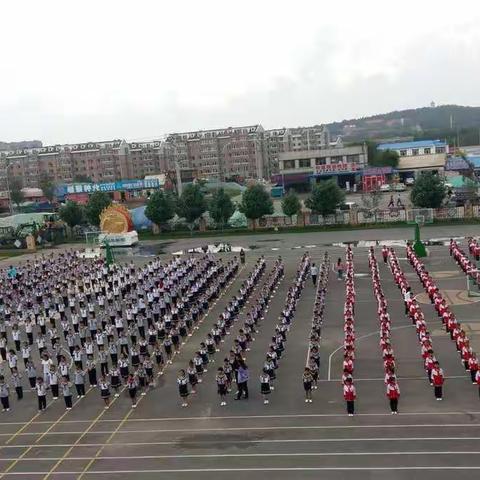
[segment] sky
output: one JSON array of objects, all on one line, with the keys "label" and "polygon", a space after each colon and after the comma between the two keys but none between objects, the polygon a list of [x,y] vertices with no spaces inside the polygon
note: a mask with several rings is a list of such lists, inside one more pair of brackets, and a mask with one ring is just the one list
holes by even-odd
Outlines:
[{"label": "sky", "polygon": [[180,0],[173,2],[158,0],[76,0],[25,0],[2,4],[0,80],[0,141],[13,141],[37,139],[49,144],[115,139],[142,140],[158,139],[167,133],[261,123],[266,128],[317,124],[437,103],[480,106],[480,2],[467,0],[448,1],[440,0],[365,1],[348,0],[333,2],[318,0],[243,0],[238,2],[210,0]]}]

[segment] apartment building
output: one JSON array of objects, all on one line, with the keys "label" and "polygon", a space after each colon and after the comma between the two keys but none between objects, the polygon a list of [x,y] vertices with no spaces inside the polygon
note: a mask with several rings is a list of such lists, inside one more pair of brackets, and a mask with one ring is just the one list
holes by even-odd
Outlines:
[{"label": "apartment building", "polygon": [[[239,177],[244,179],[261,178],[268,178],[279,171],[279,156],[287,152],[313,151],[329,148],[332,144],[328,130],[321,126],[303,128],[281,129],[265,131],[260,124],[171,134],[162,140],[155,140],[144,142],[128,142],[119,139],[108,141],[51,146],[0,152],[0,191],[6,188],[6,172],[8,168],[9,178],[17,177],[22,178],[24,187],[38,187],[39,179],[45,174],[57,183],[71,183],[76,176],[87,177],[98,183],[138,178],[174,170],[177,164],[182,170],[189,171],[195,176],[202,178],[225,180],[229,178]],[[334,146],[339,145],[338,139]]]},{"label": "apartment building", "polygon": [[231,177],[254,178],[262,178],[270,174],[266,158],[264,135],[264,128],[260,125],[250,125],[252,126],[234,127],[220,129],[170,134],[165,141],[169,165],[179,163],[181,167],[191,169],[197,172],[198,176],[205,178],[217,178],[223,181]]}]

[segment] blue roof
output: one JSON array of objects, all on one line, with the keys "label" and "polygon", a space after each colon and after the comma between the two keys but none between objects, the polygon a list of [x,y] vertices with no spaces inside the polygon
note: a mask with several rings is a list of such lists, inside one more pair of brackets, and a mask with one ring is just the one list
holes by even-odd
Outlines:
[{"label": "blue roof", "polygon": [[406,149],[430,147],[445,147],[448,145],[444,141],[438,140],[420,140],[422,141],[401,142],[393,143],[389,143],[379,144],[376,149],[382,150],[386,150],[388,149],[393,150]]},{"label": "blue roof", "polygon": [[468,155],[467,155],[466,159],[472,163],[473,163],[474,167],[476,168],[480,168],[480,156]]}]

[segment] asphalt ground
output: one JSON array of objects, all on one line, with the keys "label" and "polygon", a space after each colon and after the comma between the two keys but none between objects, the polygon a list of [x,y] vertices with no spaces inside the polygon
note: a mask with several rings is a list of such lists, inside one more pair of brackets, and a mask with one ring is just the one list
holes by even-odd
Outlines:
[{"label": "asphalt ground", "polygon": [[[263,404],[258,379],[267,347],[301,256],[307,249],[318,265],[327,249],[333,261],[344,254],[344,249],[325,245],[329,240],[287,235],[279,242],[260,242],[261,248],[247,253],[247,264],[159,380],[157,387],[141,398],[137,409],[131,409],[129,399],[123,394],[105,411],[98,392],[94,388],[67,413],[60,399],[40,415],[36,415],[36,398],[29,391],[20,407],[13,400],[11,412],[1,414],[0,433],[0,478],[53,479],[198,479],[263,479],[269,474],[278,479],[337,479],[476,478],[480,469],[480,403],[477,387],[472,385],[461,365],[453,343],[442,330],[432,307],[427,303],[421,304],[433,337],[435,352],[446,374],[443,402],[436,401],[423,369],[419,346],[413,328],[404,315],[401,297],[377,247],[383,289],[388,300],[401,396],[398,416],[391,416],[386,398],[375,304],[365,248],[354,247],[356,302],[356,350],[355,381],[357,389],[356,417],[346,417],[341,381],[344,288],[332,272],[329,279],[325,318],[322,332],[320,381],[311,404],[304,403],[301,375],[305,364],[315,290],[309,280],[302,293],[268,406]],[[286,263],[285,276],[279,284],[247,357],[251,375],[249,400],[233,401],[233,391],[223,408],[216,393],[215,370],[230,347],[243,319],[244,311],[221,347],[196,394],[189,397],[189,407],[181,409],[175,379],[178,369],[183,368],[243,279],[247,277],[260,253],[267,257],[266,274],[279,254]],[[465,296],[465,277],[449,256],[446,246],[432,246],[426,264],[454,304],[452,308],[467,330],[475,351],[480,352],[479,298]],[[422,302],[423,289],[408,261],[400,260],[415,293]],[[404,249],[397,247],[398,258],[404,258]],[[258,238],[251,237],[238,242],[258,242]],[[180,241],[171,248],[183,248]],[[358,232],[348,232],[353,240]]]}]

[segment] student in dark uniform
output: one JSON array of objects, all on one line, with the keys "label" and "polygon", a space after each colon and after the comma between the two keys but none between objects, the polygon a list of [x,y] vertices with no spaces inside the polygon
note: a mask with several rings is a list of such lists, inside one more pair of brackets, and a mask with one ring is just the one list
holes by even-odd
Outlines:
[{"label": "student in dark uniform", "polygon": [[188,405],[187,399],[189,394],[188,387],[188,379],[184,370],[183,369],[179,371],[179,373],[177,377],[177,382],[179,390],[179,394],[181,398],[182,402],[182,407],[187,407]]},{"label": "student in dark uniform", "polygon": [[266,368],[263,368],[263,372],[260,376],[260,383],[261,393],[263,396],[265,405],[269,403],[268,396],[269,396],[271,392],[270,377],[268,371],[270,371]]},{"label": "student in dark uniform", "polygon": [[217,387],[217,392],[220,397],[221,400],[220,405],[223,406],[227,405],[226,399],[227,391],[227,387],[228,379],[224,372],[223,368],[219,367],[217,371],[216,379]]},{"label": "student in dark uniform", "polygon": [[305,403],[311,403],[313,402],[312,397],[312,392],[313,378],[310,370],[307,366],[305,369],[302,377],[303,385],[305,393]]}]

